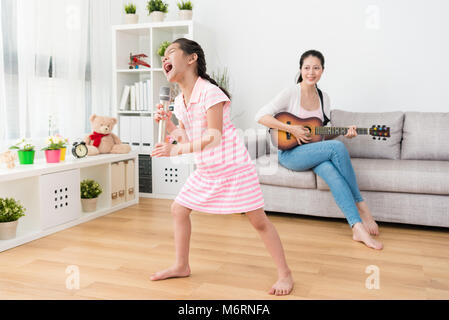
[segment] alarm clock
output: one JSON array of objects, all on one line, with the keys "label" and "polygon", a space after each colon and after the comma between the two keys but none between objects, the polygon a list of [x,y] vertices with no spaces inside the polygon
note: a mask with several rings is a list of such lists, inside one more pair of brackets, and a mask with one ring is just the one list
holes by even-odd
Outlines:
[{"label": "alarm clock", "polygon": [[77,142],[73,143],[72,153],[75,158],[82,158],[86,157],[88,153],[88,149],[85,143],[86,142]]}]

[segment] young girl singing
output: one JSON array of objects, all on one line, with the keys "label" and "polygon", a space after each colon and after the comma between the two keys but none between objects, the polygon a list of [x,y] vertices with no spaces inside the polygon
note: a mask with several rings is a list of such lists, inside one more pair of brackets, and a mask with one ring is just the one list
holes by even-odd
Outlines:
[{"label": "young girl singing", "polygon": [[192,210],[217,214],[245,213],[251,223],[260,235],[277,266],[278,272],[278,280],[269,291],[270,294],[285,295],[292,291],[293,281],[279,236],[274,226],[268,219],[263,209],[264,202],[256,170],[246,149],[230,119],[230,103],[229,94],[223,89],[218,87],[216,82],[206,74],[206,63],[204,53],[199,44],[191,40],[180,38],[173,42],[166,50],[162,61],[163,69],[168,81],[177,83],[182,92],[175,100],[174,113],[179,122],[178,128],[171,121],[171,112],[165,113],[159,104],[155,120],[166,119],[166,131],[177,140],[179,144],[157,143],[152,153],[152,157],[163,157],[194,153],[197,168],[190,176],[172,204],[171,209],[174,221],[174,233],[176,252],[176,260],[173,266],[165,270],[157,272],[151,276],[151,280],[160,280],[175,277],[185,277],[190,275],[189,258],[189,247],[191,231],[190,214]]}]

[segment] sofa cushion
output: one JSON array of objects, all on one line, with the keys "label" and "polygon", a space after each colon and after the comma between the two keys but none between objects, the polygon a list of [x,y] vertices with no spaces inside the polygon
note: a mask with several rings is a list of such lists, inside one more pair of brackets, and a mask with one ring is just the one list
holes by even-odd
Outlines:
[{"label": "sofa cushion", "polygon": [[355,112],[349,112],[341,110],[331,110],[331,118],[332,126],[339,127],[348,127],[355,124],[358,128],[370,128],[374,125],[384,125],[390,128],[390,133],[391,137],[386,140],[373,140],[373,137],[369,135],[360,135],[352,139],[347,139],[340,135],[337,139],[345,144],[351,156],[357,158],[393,159],[400,159],[400,153],[404,114],[403,112],[387,112],[377,113]]},{"label": "sofa cushion", "polygon": [[[449,161],[398,160],[376,159],[363,159],[355,158],[351,159],[359,187],[360,191],[398,192],[449,195]],[[317,187],[321,190],[329,190],[326,183],[321,177],[317,176]]]},{"label": "sofa cushion", "polygon": [[404,159],[429,160],[449,160],[449,113],[434,113],[428,112],[424,113],[420,112],[406,112],[404,122],[402,147],[401,158]]},{"label": "sofa cushion", "polygon": [[279,162],[277,153],[274,154],[261,156],[256,160],[256,166],[259,177],[260,184],[274,185],[297,188],[310,189],[316,189],[316,178],[314,172],[310,170],[301,172],[293,171],[282,166]]}]

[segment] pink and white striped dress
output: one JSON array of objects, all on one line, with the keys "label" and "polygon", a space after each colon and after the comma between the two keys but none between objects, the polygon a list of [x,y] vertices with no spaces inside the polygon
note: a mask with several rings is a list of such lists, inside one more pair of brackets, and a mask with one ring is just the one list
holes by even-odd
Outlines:
[{"label": "pink and white striped dress", "polygon": [[185,105],[182,93],[175,99],[174,115],[184,124],[189,141],[200,139],[207,129],[207,122],[206,111],[211,107],[221,102],[225,102],[223,112],[223,124],[221,145],[214,148],[208,148],[194,153],[197,169],[191,174],[175,199],[180,204],[191,209],[203,212],[220,214],[241,213],[252,211],[265,206],[256,169],[244,144],[238,135],[236,129],[230,119],[230,100],[219,88],[206,80],[198,77],[191,96],[188,106]]}]

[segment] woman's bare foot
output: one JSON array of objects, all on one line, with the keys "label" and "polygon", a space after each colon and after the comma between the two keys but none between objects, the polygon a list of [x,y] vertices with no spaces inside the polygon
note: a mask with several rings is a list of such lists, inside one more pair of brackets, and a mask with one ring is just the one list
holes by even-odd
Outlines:
[{"label": "woman's bare foot", "polygon": [[353,231],[353,240],[365,243],[368,247],[379,250],[383,248],[383,247],[382,243],[373,239],[368,232],[365,227],[362,223],[359,222],[355,224],[354,225],[352,229]]},{"label": "woman's bare foot", "polygon": [[268,293],[274,295],[286,295],[290,294],[293,288],[294,282],[290,271],[287,275],[283,276],[279,276],[278,280],[277,281],[272,287],[269,291]]},{"label": "woman's bare foot", "polygon": [[355,204],[357,205],[359,212],[360,216],[362,220],[363,224],[368,232],[372,235],[377,236],[379,235],[379,229],[377,224],[372,216],[367,204],[363,201]]},{"label": "woman's bare foot", "polygon": [[155,273],[150,276],[150,278],[152,281],[168,279],[168,278],[185,277],[189,276],[191,273],[191,271],[188,265],[187,266],[181,267],[173,266],[169,268]]}]

